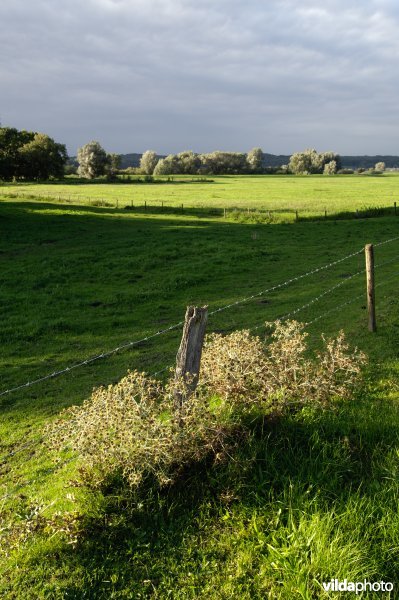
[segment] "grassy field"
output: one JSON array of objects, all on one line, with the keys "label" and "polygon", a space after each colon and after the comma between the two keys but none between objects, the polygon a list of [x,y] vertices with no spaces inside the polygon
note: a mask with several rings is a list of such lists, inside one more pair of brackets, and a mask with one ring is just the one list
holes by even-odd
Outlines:
[{"label": "grassy field", "polygon": [[146,201],[149,206],[181,208],[182,203],[185,209],[235,208],[277,211],[292,217],[297,209],[303,215],[324,215],[325,210],[332,215],[340,212],[360,210],[370,207],[393,207],[393,203],[399,200],[399,175],[395,173],[387,173],[382,176],[350,175],[330,177],[320,176],[221,176],[209,177],[207,182],[191,176],[174,176],[173,181],[168,182],[167,178],[160,178],[158,183],[81,184],[71,177],[67,183],[39,184],[4,184],[0,186],[0,194],[15,193],[47,199],[75,202],[81,204],[97,202],[106,202],[113,205],[142,207]]},{"label": "grassy field", "polygon": [[[327,311],[327,315],[307,328],[315,348],[321,331],[331,335],[343,328],[352,344],[357,344],[371,356],[364,387],[352,403],[339,403],[333,413],[307,409],[277,420],[254,425],[251,435],[225,465],[202,464],[184,475],[179,483],[161,494],[146,495],[139,506],[130,506],[124,495],[88,495],[80,488],[71,488],[67,481],[76,478],[76,463],[65,455],[56,465],[42,444],[26,445],[41,439],[43,427],[64,407],[83,402],[94,386],[115,382],[131,367],[153,372],[173,364],[180,337],[179,329],[52,379],[0,396],[0,595],[5,598],[118,598],[305,599],[330,597],[322,591],[322,582],[332,578],[399,582],[399,484],[399,409],[398,405],[399,281],[397,277],[399,241],[376,247],[377,277],[377,335],[366,331],[363,275],[347,278],[364,267],[362,254],[282,288],[216,314],[209,319],[210,332],[255,327],[308,303],[333,286],[343,284],[294,316],[307,322]],[[132,192],[139,201],[161,199],[174,205],[227,207],[296,201],[299,210],[317,211],[319,195],[336,212],[392,203],[399,180],[390,174],[383,177],[219,178],[211,183],[64,186],[16,186],[42,199],[4,198],[0,205],[1,392],[155,332],[181,320],[187,304],[194,303],[215,309],[355,252],[368,242],[378,243],[399,235],[398,221],[392,216],[373,219],[310,221],[264,225],[189,212],[169,214],[148,207],[147,213],[50,201],[43,196],[44,191],[127,199]],[[66,537],[40,528],[40,517],[78,508],[83,520],[78,543],[69,545]],[[1,186],[0,193],[15,191],[15,186]],[[355,300],[338,311],[340,303]]]}]

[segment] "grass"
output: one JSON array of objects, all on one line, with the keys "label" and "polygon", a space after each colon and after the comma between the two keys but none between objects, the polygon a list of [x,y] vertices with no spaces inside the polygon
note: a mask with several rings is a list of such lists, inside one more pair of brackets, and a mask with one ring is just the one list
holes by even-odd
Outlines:
[{"label": "grass", "polygon": [[107,184],[103,182],[82,184],[71,178],[67,182],[43,184],[3,184],[0,188],[0,194],[17,193],[47,199],[74,202],[81,204],[106,203],[121,207],[134,205],[136,209],[143,208],[145,201],[148,206],[162,208],[162,202],[165,211],[172,208],[180,210],[183,203],[183,210],[196,209],[197,213],[217,209],[218,215],[224,208],[253,209],[282,213],[283,218],[293,220],[297,209],[302,216],[317,216],[332,215],[349,210],[353,212],[371,207],[389,207],[393,211],[393,203],[399,198],[399,177],[397,173],[387,173],[381,176],[357,175],[333,176],[214,176],[207,182],[191,176],[174,176],[173,181],[167,182],[167,178],[159,179],[159,183],[138,184],[130,183],[125,184],[119,183]]},{"label": "grass", "polygon": [[[397,514],[398,494],[398,293],[397,242],[376,248],[376,262],[394,261],[377,270],[377,301],[378,333],[372,336],[365,328],[364,300],[360,299],[308,327],[315,345],[321,331],[332,334],[342,327],[350,340],[369,353],[371,362],[363,390],[353,402],[338,404],[335,412],[304,411],[273,421],[253,423],[251,437],[238,447],[228,463],[196,465],[176,485],[159,494],[144,495],[141,504],[132,506],[123,490],[88,496],[79,488],[70,490],[67,481],[76,477],[74,462],[55,464],[42,445],[23,447],[41,436],[42,427],[64,407],[84,401],[93,386],[117,381],[130,367],[152,372],[173,363],[180,336],[179,330],[10,395],[1,396],[0,451],[0,529],[36,523],[31,514],[34,506],[42,506],[44,516],[78,507],[82,514],[82,532],[76,545],[69,545],[63,536],[35,529],[1,558],[0,591],[4,598],[280,598],[324,598],[320,583],[331,578],[398,582],[399,519]],[[374,219],[264,224],[236,221],[193,211],[171,214],[148,208],[146,212],[7,197],[0,204],[0,241],[2,327],[0,351],[1,391],[154,332],[182,319],[187,303],[217,308],[361,248],[366,242],[378,242],[398,235],[398,225],[393,216]],[[335,211],[348,210],[364,201],[365,190],[374,195],[373,207],[385,201],[396,185],[395,175],[376,178],[345,177],[329,178],[215,178],[216,183],[162,186],[169,202],[194,202],[194,187],[198,202],[214,203],[204,192],[225,185],[218,207],[261,201],[262,186],[277,186],[269,195],[276,202],[283,190],[302,198],[299,209],[317,205],[312,188],[341,186]],[[209,319],[209,330],[224,331],[260,325],[306,303],[363,266],[362,254],[328,270],[215,315]],[[298,319],[309,320],[362,292],[364,277],[358,276],[296,315]],[[130,186],[90,185],[92,195],[129,193]],[[160,193],[153,185],[131,187],[138,194]],[[44,190],[31,186],[36,195]],[[173,190],[180,199],[169,198]]]}]

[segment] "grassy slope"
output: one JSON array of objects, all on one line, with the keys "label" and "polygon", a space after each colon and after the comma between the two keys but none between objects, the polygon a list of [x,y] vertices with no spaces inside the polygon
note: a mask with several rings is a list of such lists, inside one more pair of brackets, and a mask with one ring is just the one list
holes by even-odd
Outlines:
[{"label": "grassy slope", "polygon": [[[399,413],[397,407],[398,284],[394,279],[378,292],[379,331],[375,337],[364,331],[364,311],[362,299],[312,325],[309,333],[332,332],[343,326],[351,341],[370,352],[372,360],[368,387],[352,405],[342,405],[336,414],[305,413],[262,426],[240,450],[229,465],[204,466],[162,497],[149,499],[130,518],[124,518],[108,503],[106,520],[91,501],[84,510],[94,515],[83,541],[74,550],[56,536],[51,539],[33,537],[5,561],[0,590],[9,598],[137,598],[151,596],[162,598],[264,598],[319,598],[321,581],[334,577],[397,580],[398,537],[397,486]],[[369,220],[262,226],[180,216],[128,214],[124,211],[7,201],[0,204],[1,246],[1,305],[4,316],[1,334],[1,390],[20,383],[180,320],[187,302],[207,303],[213,308],[354,251],[368,241],[379,241],[396,235],[399,227],[393,218]],[[40,435],[41,426],[64,406],[83,401],[94,385],[116,381],[129,367],[142,367],[151,371],[172,363],[180,335],[177,331],[137,348],[2,398],[1,457]],[[26,449],[1,464],[1,494],[10,493],[2,510],[7,521],[12,513],[26,514],[31,502],[51,504],[46,513],[73,507],[63,486],[73,472],[74,463],[55,469],[42,447]],[[358,257],[266,297],[216,315],[210,322],[210,329],[224,331],[257,324],[296,308],[362,266],[362,257]],[[354,278],[332,296],[327,296],[297,316],[307,320],[362,291],[362,278]],[[377,249],[377,263],[396,257],[398,243]],[[396,274],[396,262],[378,270],[380,283]]]}]

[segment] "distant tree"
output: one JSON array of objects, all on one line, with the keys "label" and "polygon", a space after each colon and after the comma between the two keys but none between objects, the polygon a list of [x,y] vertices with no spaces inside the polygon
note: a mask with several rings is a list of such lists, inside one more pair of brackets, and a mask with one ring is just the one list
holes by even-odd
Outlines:
[{"label": "distant tree", "polygon": [[263,152],[261,148],[254,148],[248,152],[246,158],[250,171],[258,172],[262,169],[263,163]]},{"label": "distant tree", "polygon": [[340,155],[332,151],[328,151],[320,154],[321,171],[323,171],[325,165],[331,162],[335,162],[336,167],[336,171],[340,170],[342,167],[342,163]]},{"label": "distant tree", "polygon": [[20,161],[19,174],[27,179],[46,180],[51,177],[58,178],[62,178],[64,174],[64,167],[68,157],[65,145],[59,144],[47,135],[40,133],[35,133],[33,139],[22,146],[19,151]]},{"label": "distant tree", "polygon": [[180,172],[180,168],[179,159],[177,155],[171,154],[164,158],[164,170],[168,171],[167,172],[166,174],[179,174]]},{"label": "distant tree", "polygon": [[76,175],[77,173],[77,167],[73,164],[71,163],[67,163],[64,168],[64,175]]},{"label": "distant tree", "polygon": [[295,153],[291,156],[289,164],[289,170],[295,174],[319,174],[324,172],[325,165],[334,162],[335,164],[335,171],[341,167],[341,161],[339,155],[333,152],[318,153],[315,149],[308,149],[304,151]]},{"label": "distant tree", "polygon": [[336,174],[337,170],[337,164],[335,160],[331,160],[331,161],[325,164],[324,167],[323,174],[326,175],[332,175]]},{"label": "distant tree", "polygon": [[120,169],[121,163],[121,156],[120,154],[112,153],[108,153],[107,156],[108,170],[109,168],[110,173],[114,174],[115,173]]},{"label": "distant tree", "polygon": [[18,130],[14,128],[2,127],[0,130],[0,179],[5,180],[11,180],[15,175],[18,165],[18,151],[20,144],[18,136],[19,134]]},{"label": "distant tree", "polygon": [[168,175],[172,173],[170,163],[167,162],[166,159],[160,159],[156,165],[152,174],[156,176],[161,175]]},{"label": "distant tree", "polygon": [[157,155],[153,150],[148,150],[144,152],[140,160],[140,167],[141,171],[145,174],[150,175],[154,173],[155,166],[157,165],[158,159]]},{"label": "distant tree", "polygon": [[177,155],[176,160],[176,165],[178,169],[179,173],[188,174],[197,174],[201,166],[201,161],[199,155],[191,151],[183,151]]},{"label": "distant tree", "polygon": [[77,150],[77,160],[79,164],[78,173],[81,177],[92,179],[101,175],[105,174],[108,162],[106,152],[97,141],[92,141]]},{"label": "distant tree", "polygon": [[377,162],[375,165],[375,170],[380,172],[384,172],[386,168],[386,167],[385,163],[381,161],[382,162]]},{"label": "distant tree", "polygon": [[290,158],[289,165],[289,169],[292,173],[297,174],[308,174],[312,173],[315,166],[317,162],[317,151],[313,149],[309,149],[302,152],[298,152],[293,154]]},{"label": "distant tree", "polygon": [[0,178],[7,180],[18,178],[44,180],[53,177],[62,178],[64,173],[64,168],[67,158],[67,152],[65,146],[57,143],[46,134],[33,132],[19,131],[14,128],[0,128]]},{"label": "distant tree", "polygon": [[215,151],[214,152],[200,155],[201,165],[200,171],[204,173],[221,174],[235,174],[247,172],[247,162],[245,153]]}]

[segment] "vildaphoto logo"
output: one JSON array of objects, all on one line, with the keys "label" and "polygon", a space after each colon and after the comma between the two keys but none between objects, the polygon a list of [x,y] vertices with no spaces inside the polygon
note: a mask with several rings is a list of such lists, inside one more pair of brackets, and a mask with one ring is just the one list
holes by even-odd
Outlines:
[{"label": "vildaphoto logo", "polygon": [[337,579],[333,579],[328,582],[322,582],[323,587],[326,592],[343,592],[348,591],[357,594],[367,591],[380,592],[392,592],[394,587],[393,583],[381,581],[377,582],[370,582],[365,580],[362,582],[353,582],[346,579],[342,581]]}]

